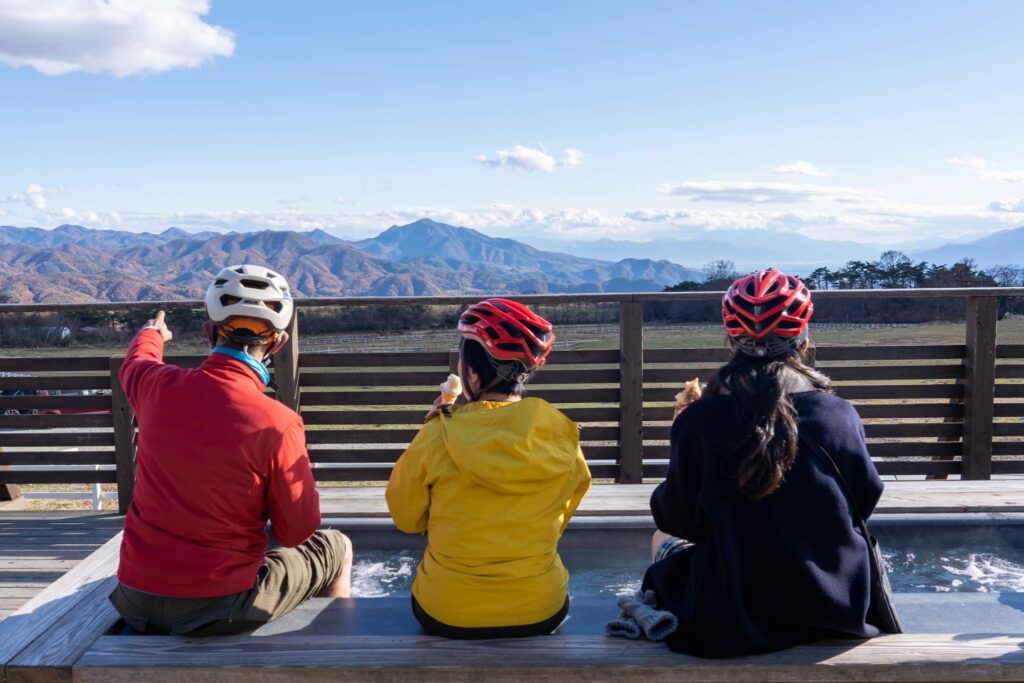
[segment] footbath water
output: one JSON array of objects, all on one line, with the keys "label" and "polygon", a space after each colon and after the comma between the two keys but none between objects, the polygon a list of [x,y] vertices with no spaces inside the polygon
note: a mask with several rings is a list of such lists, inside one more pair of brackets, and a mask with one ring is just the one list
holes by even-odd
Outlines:
[{"label": "footbath water", "polygon": [[[893,590],[899,593],[984,592],[1024,592],[1024,525],[1001,526],[987,525],[965,532],[963,527],[924,526],[874,529],[881,542]],[[561,550],[560,554],[570,573],[570,593],[576,597],[612,596],[637,589],[648,562],[641,549],[633,547],[618,553],[608,552],[607,548],[572,548]],[[417,565],[422,555],[421,549],[357,551],[353,569],[353,594],[357,597],[408,596]]]}]

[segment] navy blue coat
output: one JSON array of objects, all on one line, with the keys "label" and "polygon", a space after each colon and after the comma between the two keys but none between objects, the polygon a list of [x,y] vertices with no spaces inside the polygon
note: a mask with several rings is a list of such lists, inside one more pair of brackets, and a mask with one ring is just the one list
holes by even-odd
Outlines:
[{"label": "navy blue coat", "polygon": [[[737,443],[738,410],[731,397],[717,396],[699,400],[683,412],[672,425],[670,461],[666,480],[656,488],[650,501],[657,528],[696,544],[647,568],[643,588],[654,588],[662,604],[679,617],[680,627],[667,642],[672,650],[702,657],[722,657],[769,652],[826,637],[874,637],[879,631],[865,621],[870,603],[870,568],[867,544],[855,526],[851,509],[831,470],[802,444],[783,484],[768,497],[753,503],[740,493],[724,459]],[[850,403],[825,391],[792,394],[800,426],[828,450],[843,473],[863,514],[870,516],[884,487],[867,452],[861,420]]]}]

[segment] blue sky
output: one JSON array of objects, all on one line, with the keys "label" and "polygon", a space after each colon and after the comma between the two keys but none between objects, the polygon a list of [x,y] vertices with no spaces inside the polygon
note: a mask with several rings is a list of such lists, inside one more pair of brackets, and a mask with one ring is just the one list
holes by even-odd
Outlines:
[{"label": "blue sky", "polygon": [[663,2],[623,3],[338,2],[58,0],[0,0],[0,224],[52,226],[65,222],[133,230],[192,229],[324,229],[344,237],[362,237],[425,216],[501,235],[566,239],[686,237],[709,229],[767,228],[821,238],[881,242],[955,238],[1024,225],[1024,53],[1019,49],[1023,2]]}]

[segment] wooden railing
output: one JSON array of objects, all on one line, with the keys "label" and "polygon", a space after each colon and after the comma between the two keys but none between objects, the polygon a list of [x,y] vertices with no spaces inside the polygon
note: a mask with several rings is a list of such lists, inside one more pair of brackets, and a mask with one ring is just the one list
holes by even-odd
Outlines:
[{"label": "wooden railing", "polygon": [[[855,403],[863,418],[870,451],[881,473],[988,479],[992,475],[1024,472],[1024,345],[996,345],[996,297],[1024,295],[1024,288],[815,291],[815,299],[954,297],[967,299],[964,344],[922,345],[909,338],[905,345],[823,346],[815,349],[815,362],[835,381],[837,393]],[[718,301],[722,293],[687,293],[516,297],[527,303],[615,303],[621,308],[618,350],[557,350],[531,385],[531,393],[554,403],[581,425],[581,439],[594,476],[628,484],[665,475],[672,397],[683,381],[697,375],[706,381],[729,356],[724,349],[644,349],[643,306],[652,301]],[[321,481],[385,481],[393,463],[414,436],[440,381],[455,366],[455,352],[413,353],[322,353],[298,355],[298,323],[293,319],[291,340],[275,359],[276,398],[302,413],[316,476]],[[121,357],[78,357],[70,358],[0,358],[0,370],[30,375],[0,378],[0,389],[47,389],[55,395],[0,397],[0,411],[61,411],[57,414],[0,415],[0,489],[22,483],[117,483],[121,510],[126,511],[134,482],[135,422],[117,378]],[[464,305],[480,297],[303,299],[298,307],[329,306]],[[200,302],[141,302],[120,304],[4,305],[0,312],[198,308]],[[52,465],[104,465],[106,470],[72,471],[40,467]],[[168,362],[195,367],[202,356],[168,356]],[[60,391],[103,392],[97,395],[59,395]],[[37,466],[41,469],[3,471],[6,466]]]}]

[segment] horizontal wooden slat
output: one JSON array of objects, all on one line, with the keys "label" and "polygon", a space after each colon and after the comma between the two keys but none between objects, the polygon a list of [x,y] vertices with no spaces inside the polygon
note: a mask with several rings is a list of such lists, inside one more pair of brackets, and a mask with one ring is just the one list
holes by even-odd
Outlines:
[{"label": "horizontal wooden slat", "polygon": [[0,411],[11,409],[22,410],[31,410],[35,409],[46,410],[86,410],[91,411],[110,410],[112,404],[110,395],[82,396],[28,396],[0,397]]},{"label": "horizontal wooden slat", "polygon": [[[936,423],[911,423],[869,424],[865,425],[865,431],[868,438],[923,438],[927,437],[958,438],[962,435],[962,424],[956,423],[934,422]],[[670,426],[647,426],[644,430],[644,439],[649,440],[669,440]]]},{"label": "horizontal wooden slat", "polygon": [[[319,353],[306,351],[300,354],[299,361],[300,369],[353,367],[358,368],[376,367],[445,368],[449,365],[449,352],[396,352],[350,353]],[[619,359],[619,352],[615,350],[555,350],[549,356],[545,367],[568,365],[617,364]],[[315,345],[308,348],[316,349]]]},{"label": "horizontal wooden slat", "polygon": [[947,460],[937,461],[876,461],[875,466],[880,475],[916,475],[957,474],[961,473],[961,462]]},{"label": "horizontal wooden slat", "polygon": [[300,374],[300,387],[359,387],[363,386],[400,387],[425,387],[433,385],[439,385],[446,377],[438,373],[425,371],[379,372],[367,372],[333,373],[314,373],[306,372]]},{"label": "horizontal wooden slat", "polygon": [[1001,344],[996,346],[996,357],[999,359],[1024,359],[1024,344],[1015,344],[1005,345]]},{"label": "horizontal wooden slat", "polygon": [[307,426],[334,425],[406,424],[419,425],[423,423],[430,407],[418,410],[383,409],[377,410],[323,410],[303,409],[301,415],[304,422]]},{"label": "horizontal wooden slat", "polygon": [[[346,429],[312,430],[307,431],[306,438],[308,444],[350,444],[409,443],[418,432],[419,427],[404,429]],[[583,426],[580,432],[580,440],[587,441],[617,440],[619,435],[619,427]]]},{"label": "horizontal wooden slat", "polygon": [[[439,393],[436,391],[415,390],[403,391],[354,391],[331,391],[325,392],[303,391],[301,399],[302,404],[308,406],[353,405],[421,405],[428,409]],[[581,389],[564,389],[541,387],[530,387],[529,394],[543,398],[552,403],[614,403],[618,401],[619,388]]]},{"label": "horizontal wooden slat", "polygon": [[925,399],[929,398],[952,399],[962,399],[964,391],[962,384],[941,384],[907,385],[895,384],[891,385],[840,385],[835,387],[836,394],[849,400],[878,399]]},{"label": "horizontal wooden slat", "polygon": [[[436,386],[445,380],[446,374],[424,371],[323,373],[303,373],[300,377],[300,384],[304,387],[431,387]],[[582,370],[552,370],[539,372],[530,381],[530,387],[540,384],[584,384],[619,383],[619,369],[594,369]]]},{"label": "horizontal wooden slat", "polygon": [[[939,360],[964,358],[965,345],[871,345],[869,346],[819,346],[815,348],[815,356],[818,361],[884,360]],[[708,362],[723,363],[729,360],[733,354],[725,348],[717,349],[645,349],[644,359],[646,363],[689,363]]]},{"label": "horizontal wooden slat", "polygon": [[546,366],[605,364],[618,364],[620,354],[619,350],[554,350],[548,358]]},{"label": "horizontal wooden slat", "polygon": [[[959,474],[961,470],[961,465],[959,461],[880,461],[875,463],[877,471],[883,475],[914,475]],[[667,473],[667,464],[644,463],[644,478],[664,478]],[[993,473],[998,472],[994,461],[993,466]],[[1020,469],[1024,472],[1024,466]],[[1007,473],[1004,469],[1001,473]]]},{"label": "horizontal wooden slat", "polygon": [[[929,398],[942,399],[960,399],[963,394],[963,384],[918,384],[859,385],[839,385],[834,388],[838,395],[849,400],[925,399]],[[645,387],[643,398],[645,402],[663,402],[670,405],[678,391],[677,387],[665,388]]]},{"label": "horizontal wooden slat", "polygon": [[113,444],[113,431],[109,432],[87,432],[83,433],[63,432],[0,432],[0,447],[15,447],[104,446]]},{"label": "horizontal wooden slat", "polygon": [[904,423],[886,423],[882,424],[874,423],[864,425],[866,436],[870,438],[918,438],[927,437],[950,438],[961,438],[963,430],[963,425],[959,423],[936,422],[930,423]]},{"label": "horizontal wooden slat", "polygon": [[994,417],[1024,417],[1024,403],[1013,403],[997,402],[994,406]]},{"label": "horizontal wooden slat", "polygon": [[1024,364],[1011,364],[1001,363],[996,365],[996,373],[995,375],[997,379],[1019,379],[1024,378]]},{"label": "horizontal wooden slat", "polygon": [[50,465],[111,465],[116,463],[114,451],[56,451],[52,452],[30,451],[14,451],[7,449],[0,452],[0,466],[19,465],[29,466]]},{"label": "horizontal wooden slat", "polygon": [[920,457],[956,456],[961,454],[962,447],[960,442],[887,442],[883,443],[868,443],[869,454],[874,458]]},{"label": "horizontal wooden slat", "polygon": [[992,455],[997,456],[1024,455],[1024,441],[997,441],[992,443]]},{"label": "horizontal wooden slat", "polygon": [[996,422],[993,425],[993,435],[999,437],[1007,437],[1024,436],[1024,423],[1020,422],[1016,423]]},{"label": "horizontal wooden slat", "polygon": [[[862,403],[855,406],[862,419],[895,418],[962,418],[963,412],[962,403],[910,403],[896,404],[890,403],[868,404]],[[649,422],[664,421],[671,421],[675,402],[647,406],[644,413],[645,419]],[[1024,404],[1021,404],[1021,415],[1024,415]]]},{"label": "horizontal wooden slat", "polygon": [[997,383],[995,386],[995,398],[1024,398],[1024,384],[1015,384]]},{"label": "horizontal wooden slat", "polygon": [[0,470],[0,483],[27,484],[33,483],[42,484],[58,483],[63,484],[78,483],[82,484],[101,483],[116,483],[116,471],[112,470],[106,471],[88,470],[72,471],[50,470],[22,470],[16,471]]},{"label": "horizontal wooden slat", "polygon": [[418,432],[418,428],[410,429],[356,429],[334,430],[311,430],[306,432],[306,440],[308,444],[372,444],[385,443],[406,444],[410,442]]},{"label": "horizontal wooden slat", "polygon": [[[387,481],[390,475],[392,467],[385,465],[375,467],[371,466],[337,467],[318,467],[313,469],[314,478],[318,481]],[[589,466],[593,478],[615,478],[618,473],[618,465],[609,464],[605,465],[595,465]]]},{"label": "horizontal wooden slat", "polygon": [[861,404],[854,406],[862,419],[899,418],[963,418],[963,405],[959,403],[928,403],[880,404]]},{"label": "horizontal wooden slat", "polygon": [[994,460],[992,463],[992,474],[1024,474],[1024,460]]},{"label": "horizontal wooden slat", "polygon": [[103,389],[110,389],[110,379],[109,375],[72,375],[61,377],[0,377],[0,390],[35,390],[44,389],[48,390]]},{"label": "horizontal wooden slat", "polygon": [[[877,458],[920,457],[953,456],[961,455],[961,444],[957,442],[913,442],[901,441],[899,442],[868,443],[868,450],[872,457]],[[644,459],[667,459],[669,454],[669,446],[661,444],[644,444]]]},{"label": "horizontal wooden slat", "polygon": [[[386,424],[422,424],[429,408],[425,408],[415,410],[390,409],[368,410],[326,410],[304,409],[301,414],[306,425],[363,425]],[[568,408],[561,411],[568,417],[577,422],[617,422],[619,418],[619,408]]]},{"label": "horizontal wooden slat", "polygon": [[378,405],[422,405],[425,411],[429,409],[433,401],[438,395],[437,391],[418,390],[400,391],[315,391],[303,390],[301,394],[301,405],[306,406],[336,406],[353,405],[359,406]]},{"label": "horizontal wooden slat", "polygon": [[[834,381],[903,380],[940,379],[958,379],[964,376],[963,365],[896,365],[894,366],[838,366],[819,368]],[[644,372],[644,381],[648,383],[667,383],[672,382],[680,384],[697,376],[706,383],[717,373],[717,368],[703,367],[694,367],[686,369],[656,369],[646,368]]]},{"label": "horizontal wooden slat", "polygon": [[834,381],[903,380],[938,379],[961,379],[964,375],[964,369],[962,365],[896,365],[894,366],[832,366],[820,368],[824,373]]},{"label": "horizontal wooden slat", "polygon": [[644,365],[659,363],[713,363],[722,364],[728,361],[733,354],[724,348],[707,348],[703,349],[687,348],[675,349],[644,349]]},{"label": "horizontal wooden slat", "polygon": [[404,448],[398,447],[388,448],[333,449],[327,448],[308,448],[309,459],[314,463],[355,463],[359,464],[370,463],[381,463],[394,464],[404,451]]},{"label": "horizontal wooden slat", "polygon": [[0,371],[27,372],[66,372],[99,371],[109,372],[109,356],[51,356],[49,357],[0,357]]},{"label": "horizontal wooden slat", "polygon": [[881,360],[904,360],[959,359],[964,357],[965,345],[916,345],[908,344],[901,345],[828,346],[816,346],[815,351],[815,358],[820,361]]},{"label": "horizontal wooden slat", "polygon": [[34,415],[0,415],[0,429],[22,428],[41,429],[66,428],[113,428],[113,419],[111,413],[97,413],[95,414],[70,414],[50,415],[46,414]]},{"label": "horizontal wooden slat", "polygon": [[[337,449],[325,448],[310,448],[308,452],[312,463],[347,463],[360,464],[383,463],[392,464],[400,457],[405,449],[401,447],[384,448]],[[586,460],[591,461],[616,460],[619,452],[618,446],[584,446],[583,450]]]}]

